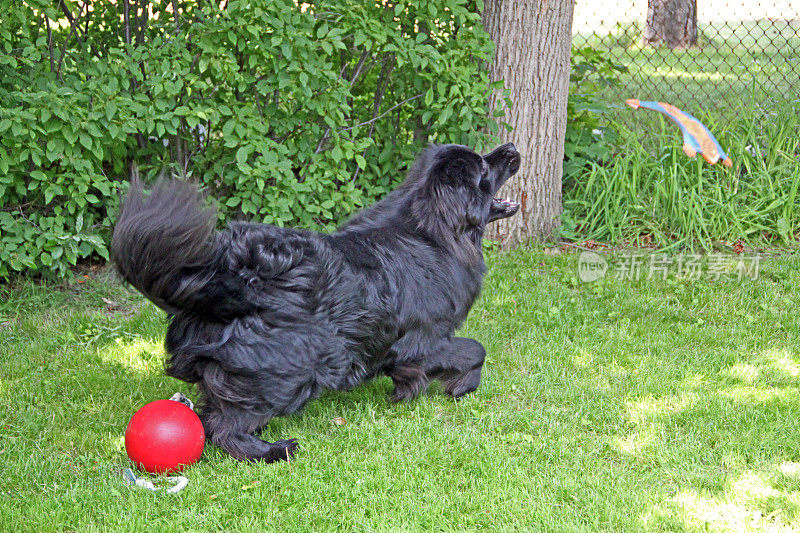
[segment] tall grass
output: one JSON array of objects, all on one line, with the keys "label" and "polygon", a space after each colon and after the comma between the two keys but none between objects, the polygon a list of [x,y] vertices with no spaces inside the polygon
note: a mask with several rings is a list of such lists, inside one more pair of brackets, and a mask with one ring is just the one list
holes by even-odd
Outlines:
[{"label": "tall grass", "polygon": [[707,165],[700,157],[691,160],[683,154],[681,137],[677,128],[668,120],[647,118],[652,129],[643,133],[641,128],[620,122],[614,125],[623,141],[614,157],[603,163],[593,163],[583,172],[566,176],[564,184],[564,231],[603,242],[640,244],[651,243],[664,247],[709,247],[741,240],[752,245],[788,245],[794,242],[800,225],[800,198],[797,193],[800,182],[800,150],[798,110],[790,105],[780,109],[759,111],[729,124],[717,123],[713,117],[701,116],[734,161],[733,168]]}]

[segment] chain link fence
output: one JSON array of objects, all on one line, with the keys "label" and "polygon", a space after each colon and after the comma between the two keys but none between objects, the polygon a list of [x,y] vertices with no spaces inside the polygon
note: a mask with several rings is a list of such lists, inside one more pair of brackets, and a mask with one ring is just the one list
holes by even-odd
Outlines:
[{"label": "chain link fence", "polygon": [[[652,33],[649,27],[648,0],[577,0],[573,28],[573,46],[605,50],[614,61],[627,67],[618,86],[609,89],[608,98],[622,102],[625,98],[665,101],[688,110],[714,109],[725,117],[735,115],[741,106],[767,105],[798,101],[800,97],[800,0],[751,1],[743,0],[650,0],[651,4],[681,3],[696,6],[696,46],[674,48],[645,44],[645,36]],[[677,26],[686,23],[676,19]]]}]

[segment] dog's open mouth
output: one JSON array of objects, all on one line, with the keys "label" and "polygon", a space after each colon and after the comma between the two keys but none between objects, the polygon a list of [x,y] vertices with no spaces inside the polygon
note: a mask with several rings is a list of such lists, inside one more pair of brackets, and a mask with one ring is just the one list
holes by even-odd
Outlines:
[{"label": "dog's open mouth", "polygon": [[488,219],[487,222],[509,217],[517,213],[520,207],[520,203],[512,200],[500,198],[493,198]]},{"label": "dog's open mouth", "polygon": [[515,210],[520,207],[520,203],[512,200],[500,198],[494,198],[492,204],[492,210],[504,211]]}]

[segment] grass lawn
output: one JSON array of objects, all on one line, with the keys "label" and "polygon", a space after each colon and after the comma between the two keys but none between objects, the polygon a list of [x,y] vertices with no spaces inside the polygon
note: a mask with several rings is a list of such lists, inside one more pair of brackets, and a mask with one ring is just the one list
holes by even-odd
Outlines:
[{"label": "grass lawn", "polygon": [[788,257],[762,260],[758,279],[688,280],[671,274],[667,279],[617,280],[613,274],[590,284],[577,280],[577,254],[548,255],[538,248],[490,256],[490,272],[482,295],[462,332],[483,342],[490,353],[479,391],[459,402],[441,396],[438,385],[417,401],[396,405],[386,402],[391,382],[383,377],[350,393],[326,393],[297,415],[272,421],[264,438],[298,437],[302,447],[294,462],[269,465],[238,463],[209,445],[199,463],[186,471],[191,483],[178,495],[156,494],[123,486],[120,473],[127,464],[122,435],[130,415],[144,403],[181,391],[195,398],[194,388],[162,375],[164,314],[102,273],[59,287],[26,282],[0,291],[0,530],[233,530],[246,531],[547,530],[797,530],[800,525],[800,333],[795,311],[800,303],[800,258]]}]

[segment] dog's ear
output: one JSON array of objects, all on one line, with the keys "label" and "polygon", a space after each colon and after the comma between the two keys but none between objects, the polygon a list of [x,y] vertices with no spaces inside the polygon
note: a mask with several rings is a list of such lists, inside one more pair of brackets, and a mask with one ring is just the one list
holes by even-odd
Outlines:
[{"label": "dog's ear", "polygon": [[459,187],[469,183],[473,167],[467,159],[457,158],[439,160],[429,167],[424,185],[417,190],[412,203],[412,212],[418,227],[452,250],[463,261],[473,263],[479,261],[479,252],[473,244],[463,238],[464,232],[471,223],[468,218],[480,219],[481,213],[471,207],[469,187]]},{"label": "dog's ear", "polygon": [[430,176],[425,188],[421,190],[415,203],[415,214],[424,227],[433,233],[452,235],[457,234],[464,224],[465,202],[462,191],[457,188],[451,182],[452,176],[446,173]]},{"label": "dog's ear", "polygon": [[[468,225],[473,226],[479,226],[483,224],[483,206],[472,190],[476,182],[475,169],[474,163],[461,158],[442,161],[432,169],[432,174],[431,178],[434,182],[433,188],[438,188],[436,197],[440,199],[437,205],[441,217],[450,220],[454,227],[460,226],[465,218]],[[456,188],[461,185],[465,187],[457,192]],[[443,199],[450,195],[449,201]],[[463,215],[463,220],[459,215]],[[444,190],[446,187],[449,191]]]},{"label": "dog's ear", "polygon": [[471,179],[472,165],[468,161],[461,157],[451,159],[445,159],[440,161],[431,168],[428,178],[442,185],[453,186],[470,183]]}]

